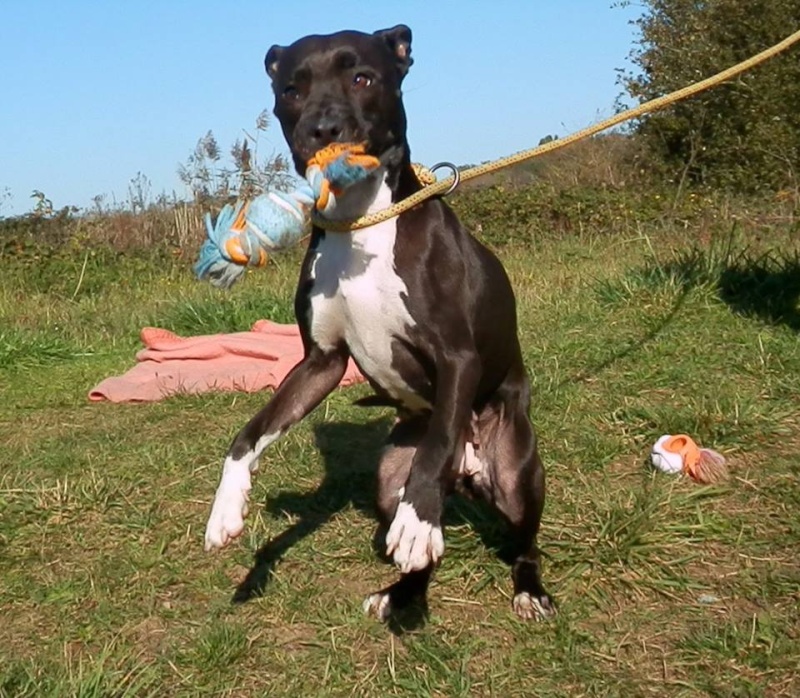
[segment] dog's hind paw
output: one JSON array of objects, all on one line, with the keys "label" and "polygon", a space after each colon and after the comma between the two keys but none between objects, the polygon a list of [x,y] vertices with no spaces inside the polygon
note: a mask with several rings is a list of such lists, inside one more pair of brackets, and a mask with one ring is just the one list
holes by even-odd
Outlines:
[{"label": "dog's hind paw", "polygon": [[549,596],[545,595],[538,597],[533,596],[527,592],[521,592],[514,597],[512,604],[513,610],[518,617],[524,620],[533,620],[540,621],[547,620],[555,616],[557,612],[555,606]]},{"label": "dog's hind paw", "polygon": [[444,553],[444,543],[442,531],[440,527],[419,519],[413,505],[407,502],[401,502],[386,537],[387,555],[392,556],[397,567],[404,573],[421,570],[438,561]]},{"label": "dog's hind paw", "polygon": [[388,621],[392,611],[390,593],[377,592],[370,595],[363,602],[362,607],[365,614],[376,618],[382,622]]},{"label": "dog's hind paw", "polygon": [[225,487],[221,485],[217,492],[207,524],[205,534],[205,550],[209,551],[223,547],[243,532],[244,526],[244,519],[248,512],[248,498],[249,490],[231,486]]}]

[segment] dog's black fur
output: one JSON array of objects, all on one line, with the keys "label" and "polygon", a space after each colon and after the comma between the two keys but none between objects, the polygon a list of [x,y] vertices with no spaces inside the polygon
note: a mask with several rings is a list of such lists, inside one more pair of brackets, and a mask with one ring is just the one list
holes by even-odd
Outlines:
[{"label": "dog's black fur", "polygon": [[[556,610],[542,584],[537,536],[545,496],[544,473],[529,415],[530,389],[517,335],[515,299],[507,276],[499,260],[463,228],[445,201],[435,197],[406,212],[384,228],[341,234],[314,228],[297,289],[295,308],[306,355],[276,391],[271,401],[240,432],[229,450],[228,461],[252,463],[259,455],[265,436],[281,434],[317,406],[342,378],[349,356],[354,358],[376,391],[378,401],[398,406],[398,420],[389,437],[379,468],[378,511],[390,537],[390,550],[402,572],[400,581],[368,597],[365,608],[382,619],[417,595],[423,595],[442,548],[439,542],[444,497],[455,488],[486,498],[508,522],[519,550],[512,568],[515,612],[523,618],[545,618]],[[387,186],[394,203],[422,188],[411,165],[400,86],[411,65],[411,31],[402,25],[372,34],[348,31],[326,36],[308,36],[287,47],[272,46],[264,60],[275,94],[275,111],[299,173],[303,174],[310,156],[332,142],[361,142],[383,165],[367,184],[343,195],[342,218],[363,214]],[[364,273],[376,253],[361,250],[380,243],[369,235],[394,235],[386,275]],[[373,364],[372,347],[390,347],[390,366]],[[381,312],[397,315],[368,328],[362,317],[381,319]],[[327,267],[331,257],[350,254],[345,265]],[[372,315],[362,315],[375,297],[384,305]],[[391,293],[381,279],[396,274]],[[238,532],[223,531],[220,545]],[[339,279],[324,276],[332,270],[342,272]]]}]

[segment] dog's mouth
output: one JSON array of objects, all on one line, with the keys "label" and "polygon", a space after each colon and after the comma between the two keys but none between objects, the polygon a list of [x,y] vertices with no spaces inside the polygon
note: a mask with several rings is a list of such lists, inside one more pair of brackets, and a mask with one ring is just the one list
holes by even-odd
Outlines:
[{"label": "dog's mouth", "polygon": [[340,144],[344,147],[350,147],[358,151],[360,154],[369,155],[381,160],[383,154],[382,149],[376,148],[366,139],[360,136],[359,132],[352,131],[334,140],[307,142],[292,148],[292,152],[296,159],[308,164],[312,160],[322,151],[332,146],[335,146]]},{"label": "dog's mouth", "polygon": [[362,119],[341,109],[334,119],[331,115],[330,107],[324,111],[309,115],[304,115],[291,131],[290,148],[294,157],[295,163],[302,174],[309,161],[321,150],[332,144],[348,144],[361,146],[363,154],[377,158],[383,165],[389,165],[393,159],[392,154],[396,149],[396,131],[384,124],[372,123],[366,119]]}]

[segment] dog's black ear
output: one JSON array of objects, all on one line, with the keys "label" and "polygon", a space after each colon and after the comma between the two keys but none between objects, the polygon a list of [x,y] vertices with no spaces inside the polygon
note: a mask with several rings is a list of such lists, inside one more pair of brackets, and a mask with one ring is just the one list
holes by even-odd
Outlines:
[{"label": "dog's black ear", "polygon": [[412,33],[410,28],[402,24],[391,28],[374,32],[374,35],[383,39],[389,47],[396,59],[396,64],[401,77],[404,77],[413,63],[411,56],[411,49]]},{"label": "dog's black ear", "polygon": [[275,79],[278,69],[281,56],[285,48],[274,44],[265,55],[265,65],[266,71],[270,78]]}]

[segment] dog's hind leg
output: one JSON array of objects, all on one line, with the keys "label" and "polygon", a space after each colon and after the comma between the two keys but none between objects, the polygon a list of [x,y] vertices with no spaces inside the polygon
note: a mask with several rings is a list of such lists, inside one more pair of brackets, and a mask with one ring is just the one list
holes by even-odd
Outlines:
[{"label": "dog's hind leg", "polygon": [[[403,495],[403,490],[410,473],[412,461],[418,445],[426,432],[429,414],[402,418],[395,426],[389,436],[379,465],[378,477],[377,509],[380,522],[378,534],[381,540],[377,547],[383,549],[382,536],[388,529],[394,518]],[[394,610],[401,610],[416,600],[424,600],[433,567],[430,563],[423,569],[402,574],[399,580],[387,587],[368,596],[363,605],[365,612],[376,617],[382,621],[387,621]]]},{"label": "dog's hind leg", "polygon": [[312,346],[302,361],[288,374],[266,406],[253,417],[234,439],[224,461],[223,470],[205,532],[205,550],[222,547],[242,533],[251,483],[250,474],[257,469],[258,459],[264,449],[315,408],[338,384],[345,372],[348,358],[344,351],[323,352],[318,346]]},{"label": "dog's hind leg", "polygon": [[556,614],[555,604],[541,582],[541,555],[536,543],[545,499],[545,473],[538,451],[536,437],[528,415],[527,385],[523,385],[521,395],[516,389],[510,391],[499,405],[486,408],[478,419],[479,457],[488,470],[487,477],[483,477],[482,493],[510,524],[514,549],[512,567],[513,591],[513,610],[520,618],[543,620]]}]

